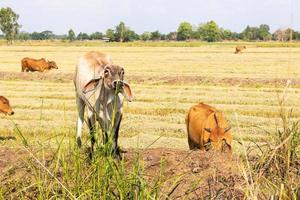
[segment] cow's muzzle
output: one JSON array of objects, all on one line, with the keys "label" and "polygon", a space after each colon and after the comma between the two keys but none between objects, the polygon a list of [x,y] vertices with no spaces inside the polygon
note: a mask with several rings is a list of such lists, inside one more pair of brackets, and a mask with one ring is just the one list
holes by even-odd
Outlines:
[{"label": "cow's muzzle", "polygon": [[124,84],[125,83],[121,80],[114,80],[112,83],[112,84],[113,89],[117,90],[115,89],[119,89],[123,88]]}]

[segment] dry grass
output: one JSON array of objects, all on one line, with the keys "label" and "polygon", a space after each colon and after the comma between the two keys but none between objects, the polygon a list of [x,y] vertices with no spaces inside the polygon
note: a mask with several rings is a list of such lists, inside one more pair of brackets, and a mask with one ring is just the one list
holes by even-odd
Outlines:
[{"label": "dry grass", "polygon": [[[8,97],[15,111],[15,115],[10,117],[0,116],[0,136],[4,138],[16,137],[16,139],[0,140],[0,146],[20,146],[20,138],[16,133],[15,123],[33,147],[54,148],[58,146],[67,146],[75,137],[76,110],[73,85],[71,78],[77,58],[86,52],[92,50],[104,51],[112,55],[114,62],[124,66],[135,96],[134,102],[125,104],[125,113],[120,132],[121,146],[126,148],[145,147],[155,142],[152,147],[166,147],[178,149],[187,149],[186,130],[184,121],[186,113],[190,106],[199,102],[205,102],[214,106],[223,111],[233,128],[234,139],[234,150],[237,155],[243,154],[240,142],[263,144],[270,141],[273,136],[265,132],[276,132],[280,126],[281,114],[278,109],[279,105],[277,95],[282,92],[288,79],[293,81],[286,95],[290,98],[284,103],[288,109],[292,108],[293,112],[289,117],[291,121],[296,121],[300,116],[300,47],[282,47],[278,44],[264,44],[248,43],[249,47],[241,56],[233,53],[235,44],[202,44],[197,47],[135,47],[94,44],[85,46],[65,45],[55,46],[56,42],[44,44],[34,43],[30,46],[20,43],[14,46],[0,46],[0,71],[3,78],[0,82],[0,94]],[[58,71],[50,71],[44,75],[30,73],[25,76],[20,75],[20,60],[26,56],[37,58],[42,57],[56,61],[59,67]],[[86,128],[84,134],[84,141],[88,141]],[[192,78],[201,76],[201,81]]]},{"label": "dry grass", "polygon": [[[66,127],[74,131],[76,114],[73,84],[71,78],[77,58],[85,52],[92,50],[98,50],[106,52],[112,55],[114,62],[125,66],[127,76],[131,81],[135,96],[135,101],[125,105],[125,115],[121,131],[121,137],[133,136],[137,134],[159,135],[178,138],[186,138],[184,121],[185,113],[191,105],[201,101],[211,104],[224,111],[234,128],[239,123],[243,134],[236,135],[235,138],[260,140],[267,137],[263,130],[276,128],[275,124],[279,117],[278,111],[274,108],[278,105],[276,95],[282,89],[283,85],[272,81],[268,84],[261,82],[258,88],[256,79],[260,78],[265,81],[276,79],[294,79],[295,83],[289,92],[291,97],[286,106],[293,107],[293,118],[300,117],[300,91],[298,83],[300,75],[299,65],[300,61],[300,50],[296,48],[256,48],[252,44],[243,55],[234,55],[232,45],[204,45],[200,47],[189,48],[163,47],[113,47],[103,46],[99,47],[65,46],[0,46],[0,71],[6,71],[12,73],[20,71],[20,59],[27,56],[36,58],[43,57],[56,61],[60,70],[47,72],[45,81],[40,81],[36,74],[26,74],[26,78],[30,77],[34,80],[23,80],[19,74],[11,80],[0,81],[0,92],[9,98],[16,112],[15,116],[8,118],[1,116],[0,129],[7,134],[12,134],[13,130],[10,120],[16,122],[25,133],[37,132],[35,127],[39,126],[50,132],[54,129],[59,129]],[[179,76],[196,76],[204,77],[204,81],[194,84],[175,81],[165,82],[166,77]],[[64,82],[59,82],[56,78],[64,74],[68,74]],[[222,78],[232,78],[236,81],[226,83],[222,82]],[[252,80],[245,85],[239,83],[239,79],[244,79]],[[213,85],[209,81],[205,83],[205,77],[211,80],[216,79]],[[137,77],[138,83],[131,77]]]}]

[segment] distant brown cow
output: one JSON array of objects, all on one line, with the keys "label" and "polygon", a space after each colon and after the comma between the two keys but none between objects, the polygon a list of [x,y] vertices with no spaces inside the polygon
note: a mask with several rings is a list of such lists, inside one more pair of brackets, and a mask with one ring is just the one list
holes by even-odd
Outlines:
[{"label": "distant brown cow", "polygon": [[27,72],[31,71],[31,72],[35,71],[44,72],[46,70],[55,69],[59,69],[54,61],[47,61],[43,58],[39,59],[34,59],[26,57],[21,60],[22,70],[22,72]]},{"label": "distant brown cow", "polygon": [[235,54],[241,53],[245,48],[246,50],[246,46],[236,46],[235,51],[236,49]]},{"label": "distant brown cow", "polygon": [[230,128],[227,123],[222,113],[218,111],[213,107],[203,103],[200,103],[191,107],[186,118],[187,131],[188,135],[188,141],[190,150],[197,148],[203,150],[208,150],[211,148],[217,150],[221,150],[221,151],[229,149],[229,152],[231,152],[232,135],[230,132]]},{"label": "distant brown cow", "polygon": [[11,107],[9,103],[9,100],[3,96],[0,96],[0,113],[2,113],[6,115],[8,114],[9,115],[13,115],[14,113],[14,112]]}]

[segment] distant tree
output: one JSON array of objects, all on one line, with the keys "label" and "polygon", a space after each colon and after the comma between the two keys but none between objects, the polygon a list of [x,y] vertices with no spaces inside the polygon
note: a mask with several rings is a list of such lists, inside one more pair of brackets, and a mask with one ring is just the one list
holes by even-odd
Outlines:
[{"label": "distant tree", "polygon": [[161,39],[162,40],[166,40],[167,39],[167,35],[165,34],[161,34],[160,40]]},{"label": "distant tree", "polygon": [[297,31],[293,31],[292,36],[293,40],[300,40],[300,32]]},{"label": "distant tree", "polygon": [[257,40],[261,39],[259,37],[259,29],[257,27],[253,27],[247,26],[241,34],[241,38],[244,40]]},{"label": "distant tree", "polygon": [[270,27],[269,26],[265,24],[261,24],[258,29],[258,36],[260,40],[267,40],[271,38],[271,35],[269,31],[270,31]]},{"label": "distant tree", "polygon": [[75,40],[76,38],[75,31],[74,33],[73,29],[70,29],[68,32],[68,34],[67,39],[71,42]]},{"label": "distant tree", "polygon": [[177,40],[186,40],[191,39],[192,33],[192,25],[190,23],[186,22],[182,22],[182,24],[181,22],[177,30]]},{"label": "distant tree", "polygon": [[52,31],[47,30],[45,31],[44,31],[40,33],[42,38],[42,40],[46,40],[53,39],[55,35],[54,35]]},{"label": "distant tree", "polygon": [[129,29],[130,28],[126,27],[124,22],[120,22],[119,25],[116,26],[115,37],[116,35],[116,40],[120,42],[122,42],[126,40],[127,37],[128,39]]},{"label": "distant tree", "polygon": [[157,30],[158,31],[151,32],[151,40],[161,40],[161,33]]},{"label": "distant tree", "polygon": [[34,40],[42,40],[41,34],[37,32],[33,32],[32,34],[31,32],[31,39]]},{"label": "distant tree", "polygon": [[132,30],[128,30],[127,37],[126,36],[124,41],[128,42],[126,41],[133,41],[141,39],[140,38],[140,36]]},{"label": "distant tree", "polygon": [[221,29],[222,35],[222,39],[228,40],[232,40],[233,39],[233,35],[231,31],[227,29]]},{"label": "distant tree", "polygon": [[93,40],[101,40],[103,36],[104,35],[100,32],[94,32],[96,33],[92,33],[90,36],[90,39]]},{"label": "distant tree", "polygon": [[77,36],[77,40],[89,40],[90,38],[88,34],[86,33],[84,33],[80,32]]},{"label": "distant tree", "polygon": [[177,32],[171,32],[167,34],[166,37],[167,40],[176,40],[177,38]]},{"label": "distant tree", "polygon": [[151,39],[151,33],[149,32],[145,32],[140,35],[140,39],[146,41]]},{"label": "distant tree", "polygon": [[21,32],[17,34],[16,39],[24,41],[32,39],[31,38],[31,34],[26,32]]},{"label": "distant tree", "polygon": [[139,35],[137,34],[132,30],[130,30],[130,27],[125,26],[125,24],[124,22],[120,22],[120,24],[116,26],[114,34],[115,36],[115,40],[119,42],[125,42],[137,40],[139,39]]},{"label": "distant tree", "polygon": [[113,29],[107,29],[106,33],[106,37],[108,37],[110,42],[115,41],[116,41],[115,33]]},{"label": "distant tree", "polygon": [[197,31],[198,35],[199,33],[199,38],[206,41],[211,42],[220,41],[221,39],[222,34],[220,29],[216,23],[217,22],[211,21],[208,22],[204,24],[200,25]]},{"label": "distant tree", "polygon": [[8,43],[12,43],[12,42],[15,38],[21,26],[18,22],[19,15],[14,12],[10,7],[6,7],[8,8],[1,8],[0,11],[0,30],[4,33],[5,37],[8,42]]}]

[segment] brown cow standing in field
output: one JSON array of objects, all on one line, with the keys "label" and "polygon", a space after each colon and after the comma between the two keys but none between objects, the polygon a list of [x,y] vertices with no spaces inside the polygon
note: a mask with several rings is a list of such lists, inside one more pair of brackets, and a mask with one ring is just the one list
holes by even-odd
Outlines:
[{"label": "brown cow standing in field", "polygon": [[192,149],[198,148],[202,150],[208,150],[211,148],[217,150],[222,150],[220,151],[226,150],[226,146],[231,153],[232,134],[230,132],[230,128],[227,123],[222,113],[218,111],[213,107],[203,103],[200,103],[191,107],[186,118],[186,122],[188,137],[189,148]]},{"label": "brown cow standing in field", "polygon": [[94,148],[95,138],[94,139],[96,121],[99,121],[102,131],[102,136],[104,145],[108,142],[108,134],[111,134],[112,142],[112,154],[121,160],[120,150],[118,146],[118,135],[123,112],[123,103],[124,95],[130,102],[132,98],[131,90],[129,84],[124,81],[124,71],[123,67],[113,64],[109,56],[100,52],[91,51],[79,58],[76,68],[74,80],[76,95],[76,101],[78,110],[77,131],[77,143],[80,148],[81,144],[81,137],[82,127],[84,120],[84,111],[86,106],[88,117],[87,124],[90,130],[91,138],[91,147],[90,158],[92,157],[92,153]]},{"label": "brown cow standing in field", "polygon": [[11,107],[9,103],[9,100],[3,96],[0,96],[0,113],[2,113],[6,115],[8,114],[9,115],[13,115],[14,113],[14,112]]},{"label": "brown cow standing in field", "polygon": [[236,46],[235,50],[235,54],[241,53],[245,48],[246,50],[246,46]]},{"label": "brown cow standing in field", "polygon": [[54,69],[58,69],[58,67],[54,61],[47,61],[43,58],[39,59],[34,59],[26,57],[21,60],[22,72],[27,72],[31,71],[32,72],[36,71],[43,72],[47,70]]}]

